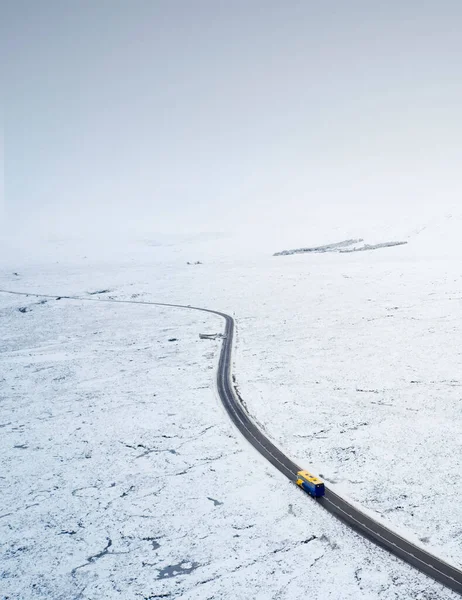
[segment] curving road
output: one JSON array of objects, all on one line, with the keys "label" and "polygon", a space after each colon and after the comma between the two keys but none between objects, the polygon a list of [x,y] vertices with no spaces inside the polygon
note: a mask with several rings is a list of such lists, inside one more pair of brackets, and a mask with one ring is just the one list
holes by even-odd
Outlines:
[{"label": "curving road", "polygon": [[[18,295],[44,298],[84,300],[88,301],[163,306],[196,310],[220,316],[225,320],[225,331],[219,360],[216,383],[221,400],[232,421],[242,434],[256,449],[262,455],[290,480],[295,482],[297,472],[302,469],[292,461],[267,438],[253,422],[236,393],[232,383],[231,366],[234,331],[234,321],[232,317],[222,312],[186,305],[126,300],[35,294],[5,290],[0,290],[0,292]],[[362,535],[445,586],[462,595],[462,571],[410,542],[346,501],[326,486],[325,496],[313,500],[322,505],[325,509]]]}]

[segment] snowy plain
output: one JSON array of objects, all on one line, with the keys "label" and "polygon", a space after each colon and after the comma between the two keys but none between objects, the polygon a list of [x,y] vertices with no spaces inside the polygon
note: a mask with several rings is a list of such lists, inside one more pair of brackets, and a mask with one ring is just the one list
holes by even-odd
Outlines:
[{"label": "snowy plain", "polygon": [[[7,599],[216,598],[304,599],[309,577],[311,598],[448,599],[458,597],[350,531],[308,499],[254,452],[233,428],[215,395],[214,382],[219,340],[199,340],[199,333],[222,331],[220,319],[190,311],[155,307],[0,295],[1,351],[0,594]],[[0,288],[36,293],[179,303],[206,307],[233,313],[238,327],[233,370],[249,412],[278,446],[302,465],[323,476],[331,486],[454,563],[462,565],[461,448],[462,390],[460,346],[462,279],[458,241],[460,220],[444,218],[417,229],[406,246],[355,254],[275,257],[261,249],[231,254],[228,238],[157,241],[148,239],[90,249],[85,243],[56,242],[24,253],[9,240],[2,245]]]}]

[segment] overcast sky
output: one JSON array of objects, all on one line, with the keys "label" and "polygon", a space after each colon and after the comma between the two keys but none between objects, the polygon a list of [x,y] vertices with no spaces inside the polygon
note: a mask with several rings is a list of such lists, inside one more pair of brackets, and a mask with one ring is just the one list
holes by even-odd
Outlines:
[{"label": "overcast sky", "polygon": [[220,230],[243,226],[290,225],[328,218],[341,219],[346,210],[380,218],[386,211],[458,203],[462,196],[462,4],[460,0],[320,1],[231,0],[15,0],[8,3],[0,26],[6,59],[4,78],[5,172],[7,212],[16,223],[56,230],[142,226],[157,231]]}]

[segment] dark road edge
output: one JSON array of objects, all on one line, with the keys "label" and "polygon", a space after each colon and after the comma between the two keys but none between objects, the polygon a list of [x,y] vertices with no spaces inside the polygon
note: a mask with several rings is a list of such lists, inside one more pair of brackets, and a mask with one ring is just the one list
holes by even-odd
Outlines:
[{"label": "dark road edge", "polygon": [[[270,441],[254,423],[234,390],[232,379],[232,351],[235,326],[233,318],[228,314],[214,310],[187,305],[106,298],[50,295],[0,290],[2,293],[43,298],[126,304],[149,305],[195,310],[219,316],[225,320],[225,330],[221,348],[216,379],[218,393],[226,411],[234,424],[253,447],[291,481],[295,482],[297,472],[301,469]],[[326,486],[325,496],[312,500],[317,502],[329,512],[360,534],[446,587],[462,595],[462,571],[405,539],[342,498]]]}]

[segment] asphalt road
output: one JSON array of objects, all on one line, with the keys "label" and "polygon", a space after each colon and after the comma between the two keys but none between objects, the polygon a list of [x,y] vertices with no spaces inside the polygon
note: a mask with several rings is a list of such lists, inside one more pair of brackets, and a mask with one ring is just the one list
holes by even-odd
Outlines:
[{"label": "asphalt road", "polygon": [[[0,292],[26,296],[105,302],[162,306],[190,309],[217,315],[225,319],[225,333],[220,354],[216,381],[218,392],[225,408],[234,424],[255,449],[291,481],[295,482],[297,472],[303,469],[293,462],[266,437],[254,423],[245,409],[233,386],[231,369],[232,365],[232,353],[234,330],[234,322],[231,316],[221,312],[187,305],[178,305],[163,303],[68,296],[57,296],[0,290]],[[318,502],[328,511],[357,532],[445,586],[462,595],[462,571],[449,564],[425,550],[413,544],[346,501],[326,486],[325,496],[311,500]]]}]

